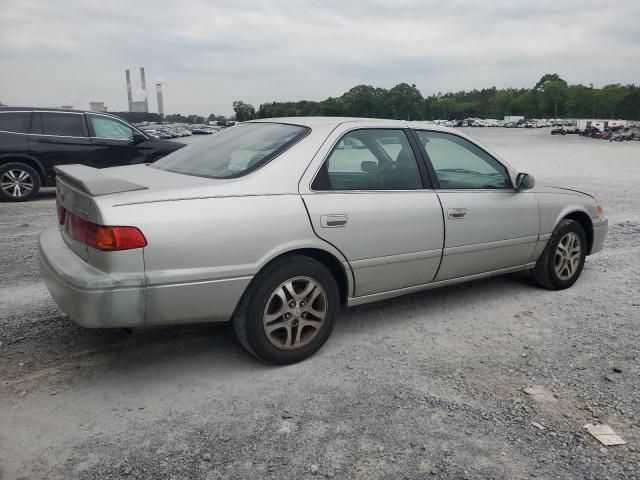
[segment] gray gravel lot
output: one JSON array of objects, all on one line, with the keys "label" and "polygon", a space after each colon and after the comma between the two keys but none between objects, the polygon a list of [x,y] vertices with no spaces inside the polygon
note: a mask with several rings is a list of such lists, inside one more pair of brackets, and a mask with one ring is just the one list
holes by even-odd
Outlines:
[{"label": "gray gravel lot", "polygon": [[[56,479],[60,478],[229,479],[264,478],[488,478],[611,479],[640,478],[640,142],[611,143],[592,139],[551,136],[544,130],[465,129],[520,168],[534,174],[539,183],[579,187],[604,200],[611,228],[604,252],[588,258],[583,275],[573,288],[556,293],[534,287],[524,275],[513,275],[451,287],[351,309],[343,314],[331,339],[317,355],[300,364],[277,368],[261,365],[242,350],[225,324],[147,330],[135,332],[87,330],[72,324],[52,300],[38,277],[35,246],[40,231],[56,222],[52,191],[27,204],[0,204],[0,478]],[[609,423],[628,443],[622,446],[604,448],[582,429],[585,423]],[[546,393],[528,396],[522,388],[538,384]]]}]

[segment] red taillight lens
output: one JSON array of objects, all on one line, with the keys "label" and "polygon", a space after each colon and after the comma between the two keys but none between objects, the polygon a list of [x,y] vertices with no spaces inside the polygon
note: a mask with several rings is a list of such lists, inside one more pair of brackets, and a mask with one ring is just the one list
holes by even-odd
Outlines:
[{"label": "red taillight lens", "polygon": [[62,205],[58,204],[57,205],[57,212],[59,224],[62,225],[65,223],[66,210]]},{"label": "red taillight lens", "polygon": [[147,244],[145,237],[139,229],[135,227],[121,227],[103,226],[92,223],[69,213],[70,232],[73,239],[79,241],[99,250],[108,251],[118,251],[145,247]]}]

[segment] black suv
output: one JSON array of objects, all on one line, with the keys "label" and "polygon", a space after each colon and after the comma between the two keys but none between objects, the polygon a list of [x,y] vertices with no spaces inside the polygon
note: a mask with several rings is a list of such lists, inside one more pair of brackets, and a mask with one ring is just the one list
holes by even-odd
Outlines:
[{"label": "black suv", "polygon": [[152,138],[115,116],[101,113],[56,109],[0,107],[0,201],[25,201],[34,197],[42,186],[55,186],[54,166],[68,164],[82,164],[98,168],[151,162],[184,146],[180,143]]}]

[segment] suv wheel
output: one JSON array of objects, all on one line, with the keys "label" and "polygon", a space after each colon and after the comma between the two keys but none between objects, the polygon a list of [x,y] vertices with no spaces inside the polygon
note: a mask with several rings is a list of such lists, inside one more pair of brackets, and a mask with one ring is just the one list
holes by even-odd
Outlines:
[{"label": "suv wheel", "polygon": [[233,322],[237,337],[247,350],[263,361],[276,364],[288,364],[300,361],[312,355],[324,344],[332,332],[339,307],[340,299],[337,284],[330,271],[321,263],[308,257],[297,255],[290,255],[277,260],[258,274],[238,307]]},{"label": "suv wheel", "polygon": [[17,202],[30,200],[37,194],[41,185],[40,175],[30,166],[22,163],[12,162],[0,166],[0,199],[7,201],[12,201]]}]

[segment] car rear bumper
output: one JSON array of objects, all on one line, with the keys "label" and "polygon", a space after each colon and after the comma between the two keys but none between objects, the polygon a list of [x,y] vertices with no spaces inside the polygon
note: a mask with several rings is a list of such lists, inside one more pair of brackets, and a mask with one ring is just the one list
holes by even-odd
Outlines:
[{"label": "car rear bumper", "polygon": [[603,218],[593,219],[593,242],[590,254],[596,253],[602,250],[607,235],[608,229],[608,220]]},{"label": "car rear bumper", "polygon": [[40,237],[38,249],[38,256],[41,275],[52,297],[74,322],[84,327],[91,328],[130,327],[143,326],[145,321],[146,301],[143,271],[138,275],[129,275],[124,279],[96,269],[79,257],[66,245],[57,226],[44,231]]}]

